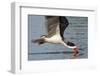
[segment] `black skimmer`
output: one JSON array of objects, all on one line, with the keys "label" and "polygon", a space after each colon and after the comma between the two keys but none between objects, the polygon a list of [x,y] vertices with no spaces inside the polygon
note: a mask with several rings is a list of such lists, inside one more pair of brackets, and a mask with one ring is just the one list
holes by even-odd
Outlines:
[{"label": "black skimmer", "polygon": [[62,16],[46,16],[45,18],[46,22],[46,26],[48,34],[49,35],[43,35],[38,39],[32,40],[32,42],[37,43],[40,45],[40,44],[49,43],[57,44],[61,44],[68,48],[71,48],[74,52],[74,56],[78,56],[76,55],[80,52],[78,52],[78,47],[73,43],[69,41],[65,40],[64,36],[64,32],[67,27],[68,27],[69,23],[66,17]]}]

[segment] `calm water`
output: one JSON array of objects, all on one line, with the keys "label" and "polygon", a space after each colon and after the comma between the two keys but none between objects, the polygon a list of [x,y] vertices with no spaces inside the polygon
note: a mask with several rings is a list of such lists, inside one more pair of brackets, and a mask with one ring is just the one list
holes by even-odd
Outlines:
[{"label": "calm water", "polygon": [[[42,45],[39,46],[38,44],[35,44],[30,41],[33,39],[41,38],[40,37],[41,35],[45,35],[46,33],[45,23],[45,19],[44,16],[40,16],[30,15],[28,17],[28,60],[44,60],[59,59],[73,59],[73,54],[71,49],[67,48],[60,44],[52,44],[46,43]],[[88,33],[88,18],[86,17],[80,17],[66,16],[66,17],[68,20],[70,24],[69,24],[68,28],[66,28],[64,35],[65,38],[67,38],[67,40],[74,42],[79,48],[80,53],[79,56],[75,57],[79,59],[80,58],[87,58],[88,56],[88,43],[87,45],[88,40],[87,40],[88,35],[87,31]]]}]

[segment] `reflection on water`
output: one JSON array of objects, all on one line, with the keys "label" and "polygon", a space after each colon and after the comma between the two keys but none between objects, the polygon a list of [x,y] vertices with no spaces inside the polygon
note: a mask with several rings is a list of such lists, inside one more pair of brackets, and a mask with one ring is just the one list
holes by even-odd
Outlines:
[{"label": "reflection on water", "polygon": [[[42,45],[39,46],[39,45],[32,43],[31,42],[32,38],[33,39],[39,38],[41,35],[45,35],[46,33],[45,25],[45,21],[44,16],[37,16],[29,15],[28,18],[28,37],[29,35],[28,40],[28,60],[46,60],[50,59],[48,60],[57,59],[73,59],[73,51],[71,49],[67,48],[60,44],[52,44],[46,43]],[[88,43],[86,42],[88,42],[87,38],[88,40],[87,35],[88,35],[87,33],[88,29],[87,25],[88,27],[88,18],[86,17],[73,17],[70,16],[66,18],[68,19],[70,24],[69,24],[68,28],[66,28],[64,35],[65,38],[69,41],[71,41],[75,43],[79,48],[79,52],[80,52],[78,56],[76,58],[80,59],[81,58],[87,58],[88,56]]]}]

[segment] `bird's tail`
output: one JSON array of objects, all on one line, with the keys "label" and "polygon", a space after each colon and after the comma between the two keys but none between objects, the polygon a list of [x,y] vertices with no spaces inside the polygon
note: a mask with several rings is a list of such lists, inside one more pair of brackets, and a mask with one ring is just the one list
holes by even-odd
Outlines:
[{"label": "bird's tail", "polygon": [[37,39],[33,40],[30,40],[34,43],[38,43],[40,45],[45,43],[45,40],[43,39]]}]

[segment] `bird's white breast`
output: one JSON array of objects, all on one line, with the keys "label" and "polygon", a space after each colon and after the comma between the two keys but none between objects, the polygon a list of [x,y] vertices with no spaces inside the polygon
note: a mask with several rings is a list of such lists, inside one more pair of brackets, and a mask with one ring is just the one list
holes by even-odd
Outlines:
[{"label": "bird's white breast", "polygon": [[45,38],[45,41],[51,43],[61,43],[62,41],[61,36],[58,34],[55,35],[49,38]]}]

